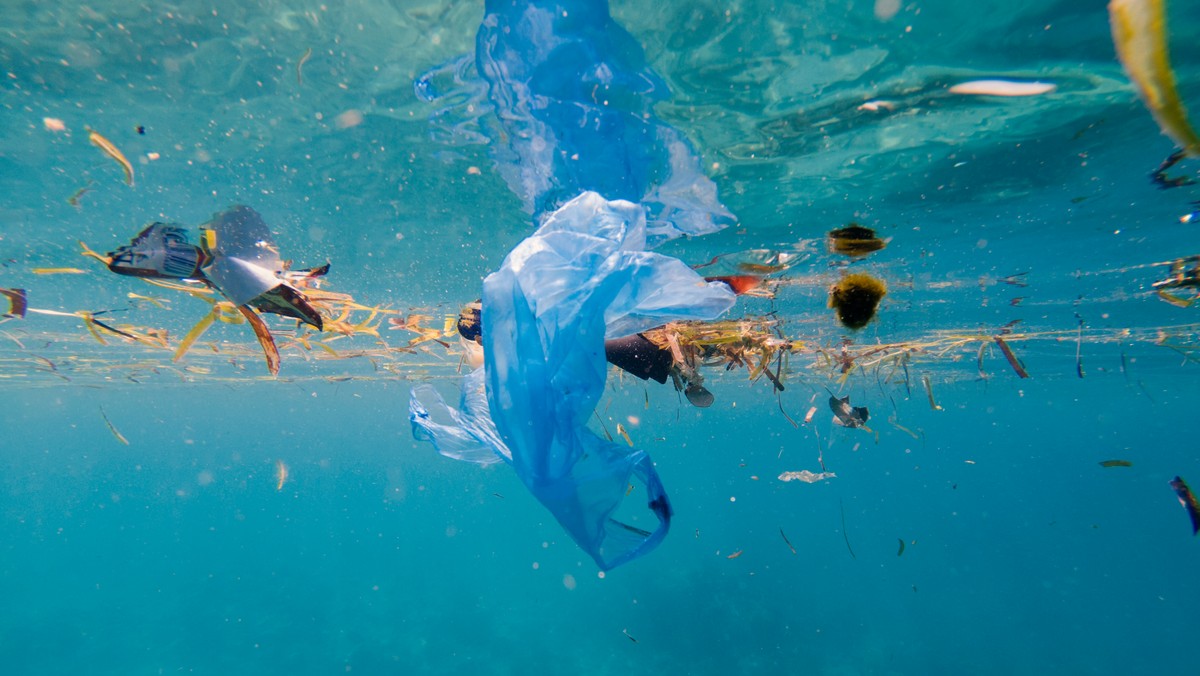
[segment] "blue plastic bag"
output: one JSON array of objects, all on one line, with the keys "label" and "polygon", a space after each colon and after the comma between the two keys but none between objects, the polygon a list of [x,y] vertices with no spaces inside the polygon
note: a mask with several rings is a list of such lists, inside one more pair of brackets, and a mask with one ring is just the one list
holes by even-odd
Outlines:
[{"label": "blue plastic bag", "polygon": [[715,184],[705,176],[684,135],[655,117],[653,106],[670,95],[665,83],[647,66],[642,49],[635,39],[609,16],[607,0],[489,0],[476,41],[476,69],[485,80],[503,132],[493,145],[500,174],[532,210],[536,221],[586,190],[595,191],[609,199],[624,199],[644,205],[648,212],[648,239],[651,249],[660,242],[682,235],[701,235],[734,223],[734,217],[718,202]]},{"label": "blue plastic bag", "polygon": [[[647,453],[599,438],[586,425],[604,389],[607,373],[603,341],[675,320],[715,318],[732,306],[735,297],[726,284],[707,283],[678,259],[644,251],[646,231],[644,209],[626,201],[608,201],[588,191],[552,214],[537,232],[513,249],[500,269],[485,279],[482,314],[485,367],[466,378],[461,410],[451,409],[427,387],[414,389],[410,411],[416,437],[432,441],[441,453],[478,462],[498,457],[508,459],[524,483],[603,570],[638,557],[656,545],[668,531],[671,512],[669,501]],[[645,499],[647,512],[625,523],[612,518],[631,483],[643,485],[645,494],[635,491],[629,499]],[[481,372],[487,407],[478,395]]]},{"label": "blue plastic bag", "polygon": [[[430,385],[415,387],[409,407],[415,438],[430,441],[443,455],[480,463],[508,460],[524,483],[603,570],[645,554],[666,535],[671,517],[670,503],[649,457],[643,452],[599,438],[586,426],[602,393],[608,371],[603,342],[676,320],[715,318],[732,306],[735,296],[725,283],[709,284],[680,260],[645,251],[677,236],[711,233],[733,222],[683,135],[655,118],[652,106],[667,96],[665,84],[647,67],[639,44],[610,18],[606,0],[489,0],[477,37],[476,68],[485,81],[496,115],[492,149],[499,169],[513,191],[525,199],[541,227],[509,254],[500,270],[485,279],[481,314],[484,367],[464,379],[459,409],[447,405]],[[627,495],[646,506],[623,521],[613,517]],[[442,96],[425,76],[416,82],[417,93],[431,102]],[[629,483],[640,484],[646,491],[627,492]]]}]

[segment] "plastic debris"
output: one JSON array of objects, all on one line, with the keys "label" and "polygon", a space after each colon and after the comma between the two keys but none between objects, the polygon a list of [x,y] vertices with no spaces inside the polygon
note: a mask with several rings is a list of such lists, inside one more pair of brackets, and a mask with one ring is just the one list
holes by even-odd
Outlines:
[{"label": "plastic debris", "polygon": [[[778,391],[784,390],[779,372],[784,356],[802,348],[802,343],[781,337],[772,317],[698,322],[673,322],[638,333],[604,340],[605,356],[609,363],[638,378],[664,384],[671,379],[677,391],[684,393],[689,402],[698,407],[709,407],[716,399],[703,385],[703,378],[699,371],[702,366],[724,367],[726,371],[745,366],[752,381],[766,375]],[[480,305],[477,301],[464,307],[454,322],[466,352],[465,360],[473,369],[482,364]],[[776,370],[772,372],[772,362],[776,363]],[[401,320],[391,320],[402,325]]]},{"label": "plastic debris", "polygon": [[1200,296],[1200,255],[1194,255],[1170,261],[1170,277],[1153,283],[1152,287],[1160,298],[1167,302],[1180,307],[1190,307]]},{"label": "plastic debris", "polygon": [[258,213],[250,207],[236,206],[217,214],[201,228],[202,246],[190,244],[187,230],[179,225],[156,222],[148,226],[129,244],[109,253],[108,269],[118,274],[155,279],[185,280],[190,279],[201,281],[216,289],[236,306],[249,305],[261,311],[279,314],[301,320],[319,329],[323,328],[323,318],[294,283],[298,281],[323,275],[328,271],[328,266],[290,273],[272,241],[269,229]]},{"label": "plastic debris", "polygon": [[[618,338],[605,340],[605,356],[609,363],[642,380],[653,380],[661,384],[666,382],[673,375],[674,359],[670,349],[659,345],[647,338],[645,334],[640,333]],[[463,307],[454,325],[467,352],[466,358],[472,369],[482,365],[481,302],[475,302]]]},{"label": "plastic debris", "polygon": [[236,206],[218,214],[202,228],[204,248],[207,260],[202,270],[209,282],[237,306],[250,305],[264,312],[279,314],[301,320],[321,330],[323,326],[322,318],[305,297],[293,284],[294,280],[321,276],[328,272],[328,265],[290,274],[272,240],[269,228],[255,210],[245,206]]},{"label": "plastic debris", "polygon": [[121,433],[111,421],[104,410],[102,405],[99,410],[102,417],[107,427],[114,438],[122,444],[127,446],[131,444],[126,437]]},{"label": "plastic debris", "polygon": [[[701,172],[699,161],[682,133],[657,119],[653,107],[669,95],[665,82],[649,68],[638,41],[610,17],[607,0],[489,1],[476,40],[476,70],[488,83],[488,93],[503,131],[492,144],[498,170],[513,191],[525,201],[536,221],[584,191],[594,191],[610,199],[624,199],[643,205],[648,211],[646,240],[649,247],[681,235],[696,236],[733,224],[735,217],[718,202],[715,184]],[[437,92],[421,86],[424,76],[415,86],[427,98],[437,98]]]},{"label": "plastic debris", "polygon": [[87,274],[87,270],[71,267],[40,267],[36,268],[32,268],[31,272],[36,275],[68,275]]},{"label": "plastic debris", "polygon": [[865,407],[855,407],[851,405],[849,396],[839,398],[831,394],[828,403],[835,417],[834,419],[837,424],[848,428],[866,428],[866,422],[869,418],[869,410]]},{"label": "plastic debris", "polygon": [[781,526],[779,531],[782,538],[784,542],[789,549],[793,555],[797,555],[798,553],[795,547],[790,541],[786,535]]},{"label": "plastic debris", "polygon": [[[460,410],[451,409],[429,386],[415,387],[409,409],[415,437],[430,440],[442,454],[480,462],[492,462],[496,456],[510,461],[524,483],[602,569],[608,569],[648,552],[666,535],[672,513],[667,495],[646,452],[600,438],[585,426],[602,394],[607,374],[601,356],[605,339],[626,336],[677,319],[711,319],[730,308],[736,297],[725,284],[706,283],[690,268],[676,259],[645,251],[646,225],[644,209],[627,201],[608,201],[589,191],[566,204],[509,254],[500,270],[485,279],[482,305],[484,368],[464,378]],[[647,511],[626,522],[612,518],[632,482],[644,486]]]},{"label": "plastic debris", "polygon": [[481,367],[465,376],[461,388],[461,396],[458,408],[450,407],[432,385],[422,384],[412,389],[409,411],[414,439],[431,442],[439,453],[450,458],[486,465],[504,460],[511,462],[511,453],[497,431],[490,414],[484,381],[484,372]]},{"label": "plastic debris", "polygon": [[134,170],[131,163],[117,147],[109,140],[94,130],[89,127],[87,128],[89,141],[103,152],[107,156],[119,164],[123,172],[125,181],[131,188],[134,184]]},{"label": "plastic debris", "polygon": [[806,483],[813,483],[832,478],[836,478],[836,474],[832,472],[823,472],[815,473],[808,470],[801,470],[799,471],[785,471],[778,476],[779,480],[784,482],[799,481]]},{"label": "plastic debris", "polygon": [[[177,225],[158,222],[149,225],[129,244],[102,257],[84,246],[84,254],[102,261],[114,273],[144,278],[163,285],[157,280],[196,281],[217,291],[228,300],[229,306],[214,302],[213,310],[187,334],[174,354],[178,360],[214,320],[231,321],[225,310],[231,306],[251,327],[263,350],[271,375],[278,374],[280,362],[279,351],[269,330],[252,308],[297,319],[320,330],[325,329],[325,320],[300,287],[327,273],[329,264],[308,270],[290,271],[272,241],[269,229],[258,213],[249,207],[235,206],[218,214],[201,228],[200,246],[190,243],[186,229]],[[367,325],[348,327],[336,320],[340,332],[375,331]],[[195,294],[210,293],[208,289],[175,285],[177,289]],[[326,298],[349,301],[349,297],[325,294]]]},{"label": "plastic debris", "polygon": [[8,300],[9,308],[7,312],[3,314],[4,317],[13,318],[25,318],[28,306],[26,289],[21,288],[0,288],[0,295],[2,295]]},{"label": "plastic debris", "polygon": [[288,480],[289,476],[289,468],[285,462],[281,459],[276,459],[276,471],[275,475],[276,481],[276,490],[281,491],[283,487]]},{"label": "plastic debris", "polygon": [[[748,318],[740,320],[726,320],[714,322],[673,322],[641,334],[652,343],[673,356],[669,372],[677,390],[684,392],[690,402],[701,408],[713,404],[713,395],[703,388],[703,379],[698,369],[702,365],[724,366],[726,371],[743,366],[747,368],[751,381],[765,375],[779,392],[783,389],[779,373],[785,355],[801,348],[802,343],[784,338],[774,332],[775,320],[767,318]],[[773,361],[776,365],[775,373],[770,369]]]},{"label": "plastic debris", "polygon": [[[712,319],[729,309],[736,297],[727,284],[707,283],[681,261],[645,251],[671,238],[712,233],[735,221],[717,200],[715,184],[701,172],[699,161],[682,134],[657,120],[653,106],[668,95],[664,82],[648,68],[638,42],[611,19],[606,0],[489,1],[476,40],[476,70],[487,83],[499,130],[491,146],[499,173],[532,212],[539,230],[511,251],[500,270],[485,279],[480,315],[484,367],[464,379],[459,411],[450,407],[430,388],[415,388],[409,409],[415,437],[430,440],[443,454],[481,462],[508,459],[524,483],[603,570],[647,553],[666,535],[671,515],[669,501],[647,454],[599,437],[586,428],[604,386],[606,340],[619,340],[674,320]],[[696,380],[673,370],[680,362],[635,341],[612,346],[615,358],[646,377],[688,377],[682,387],[692,404],[707,406],[713,398]],[[645,487],[646,511],[622,521],[612,517],[634,480]],[[432,102],[443,98],[430,76],[413,83],[419,97]],[[472,101],[470,91],[447,93]],[[458,84],[461,60],[453,70]]]},{"label": "plastic debris", "polygon": [[703,265],[696,266],[696,270],[708,281],[719,281],[728,285],[736,294],[769,298],[774,296],[775,292],[772,284],[767,283],[769,277],[781,273],[809,257],[803,252],[778,251],[763,249],[757,249],[718,256]]},{"label": "plastic debris", "polygon": [[1180,504],[1184,507],[1188,514],[1192,525],[1194,535],[1200,532],[1200,504],[1185,481],[1181,477],[1177,476],[1169,482],[1175,492],[1179,500]]},{"label": "plastic debris", "polygon": [[1179,148],[1167,157],[1151,175],[1152,182],[1164,189],[1193,184],[1193,180],[1186,176],[1170,177],[1165,173],[1185,157],[1200,157],[1200,138],[1190,123],[1186,109],[1176,89],[1175,78],[1169,59],[1165,0],[1114,0],[1108,5],[1113,40],[1119,59],[1136,87],[1139,95],[1161,129]]}]

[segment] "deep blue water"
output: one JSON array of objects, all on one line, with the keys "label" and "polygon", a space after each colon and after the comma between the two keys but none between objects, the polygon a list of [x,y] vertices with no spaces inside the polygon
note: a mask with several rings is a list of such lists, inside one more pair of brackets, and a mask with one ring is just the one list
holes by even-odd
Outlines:
[{"label": "deep blue water", "polygon": [[[1178,474],[1200,487],[1196,309],[1164,303],[1150,287],[1169,273],[1164,262],[1198,253],[1195,223],[1181,223],[1200,188],[1156,189],[1147,176],[1171,150],[1115,60],[1104,2],[910,2],[883,20],[872,2],[613,2],[611,11],[667,88],[653,115],[686,137],[738,225],[705,237],[669,242],[659,250],[692,263],[754,247],[805,253],[772,300],[742,298],[734,316],[777,312],[782,330],[808,347],[791,356],[779,399],[765,379],[748,382],[745,369],[705,371],[717,403],[697,410],[670,388],[611,373],[597,415],[651,454],[676,512],[668,537],[651,553],[603,574],[506,466],[458,463],[413,440],[407,415],[410,387],[428,381],[453,400],[460,377],[458,346],[329,361],[319,349],[284,348],[281,375],[270,379],[247,327],[218,324],[184,360],[112,336],[101,346],[77,318],[35,313],[0,323],[0,673],[511,673],[1092,674],[1193,673],[1200,542],[1167,482]],[[367,303],[441,319],[480,296],[480,282],[533,227],[522,198],[508,186],[491,108],[473,68],[437,79],[449,97],[432,103],[415,95],[412,81],[473,51],[483,2],[378,4],[176,3],[165,5],[5,3],[0,20],[0,287],[28,289],[30,308],[64,312],[109,310],[114,322],[168,329],[173,345],[209,308],[204,302],[113,275],[78,254],[80,240],[105,253],[157,219],[194,227],[236,202],[261,211],[285,255],[304,267],[331,261],[330,288]],[[874,323],[854,334],[839,326],[825,302],[847,262],[825,251],[824,233],[852,220],[877,229],[889,247],[848,267],[883,277],[891,289]],[[1183,101],[1200,106],[1200,13],[1179,1],[1169,7],[1172,56]],[[859,343],[917,343],[906,380],[894,364],[854,371],[843,385],[817,348],[836,351],[844,335]],[[949,98],[946,86],[983,77],[1056,82],[1057,91],[1031,98]],[[1032,377],[1020,380],[993,342],[977,362],[979,342],[941,353],[949,333],[988,338],[1016,319],[1011,345]],[[833,425],[826,386],[871,409],[873,433]],[[87,139],[86,124],[113,140],[135,166],[135,187]],[[784,470],[819,470],[818,455],[837,477],[814,485],[775,479]],[[330,344],[342,352],[378,349],[374,337],[358,335]],[[856,110],[869,99],[896,102],[884,115]],[[40,267],[81,267],[83,275],[34,275]],[[170,299],[169,310],[128,298],[131,292]],[[381,338],[396,347],[413,336],[382,327]],[[1195,159],[1174,170],[1195,178]]]}]

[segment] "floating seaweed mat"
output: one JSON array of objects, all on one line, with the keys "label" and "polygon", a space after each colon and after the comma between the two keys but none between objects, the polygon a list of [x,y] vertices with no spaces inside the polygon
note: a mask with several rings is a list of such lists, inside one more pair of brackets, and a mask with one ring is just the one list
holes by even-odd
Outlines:
[{"label": "floating seaweed mat", "polygon": [[673,354],[676,369],[681,367],[693,371],[700,365],[723,367],[727,370],[745,366],[752,381],[765,374],[778,390],[782,390],[781,373],[770,370],[772,361],[780,365],[782,355],[795,352],[803,348],[803,342],[790,340],[778,334],[777,321],[760,317],[737,320],[723,320],[712,322],[671,322],[641,334],[654,345]]}]

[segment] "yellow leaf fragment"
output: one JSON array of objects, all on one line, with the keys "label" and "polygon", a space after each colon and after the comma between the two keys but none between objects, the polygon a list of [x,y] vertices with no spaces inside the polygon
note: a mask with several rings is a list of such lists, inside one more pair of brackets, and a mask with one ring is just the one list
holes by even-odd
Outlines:
[{"label": "yellow leaf fragment", "polygon": [[89,141],[98,148],[106,155],[118,163],[124,172],[125,182],[130,186],[134,186],[134,171],[132,165],[119,149],[109,140],[94,130],[88,128],[89,134]]},{"label": "yellow leaf fragment", "polygon": [[178,361],[185,355],[195,342],[213,323],[216,317],[216,308],[204,316],[184,337],[177,348],[172,358],[173,361]]},{"label": "yellow leaf fragment", "polygon": [[289,476],[289,467],[280,459],[276,461],[276,490],[281,491]]},{"label": "yellow leaf fragment", "polygon": [[87,271],[78,268],[68,267],[45,267],[41,268],[34,268],[31,270],[33,274],[40,275],[73,274],[86,274]]},{"label": "yellow leaf fragment", "polygon": [[1164,133],[1172,139],[1189,157],[1200,157],[1200,138],[1190,124],[1186,110],[1178,94],[1168,54],[1165,5],[1164,0],[1114,0],[1108,4],[1113,40],[1119,58],[1143,101]]}]

